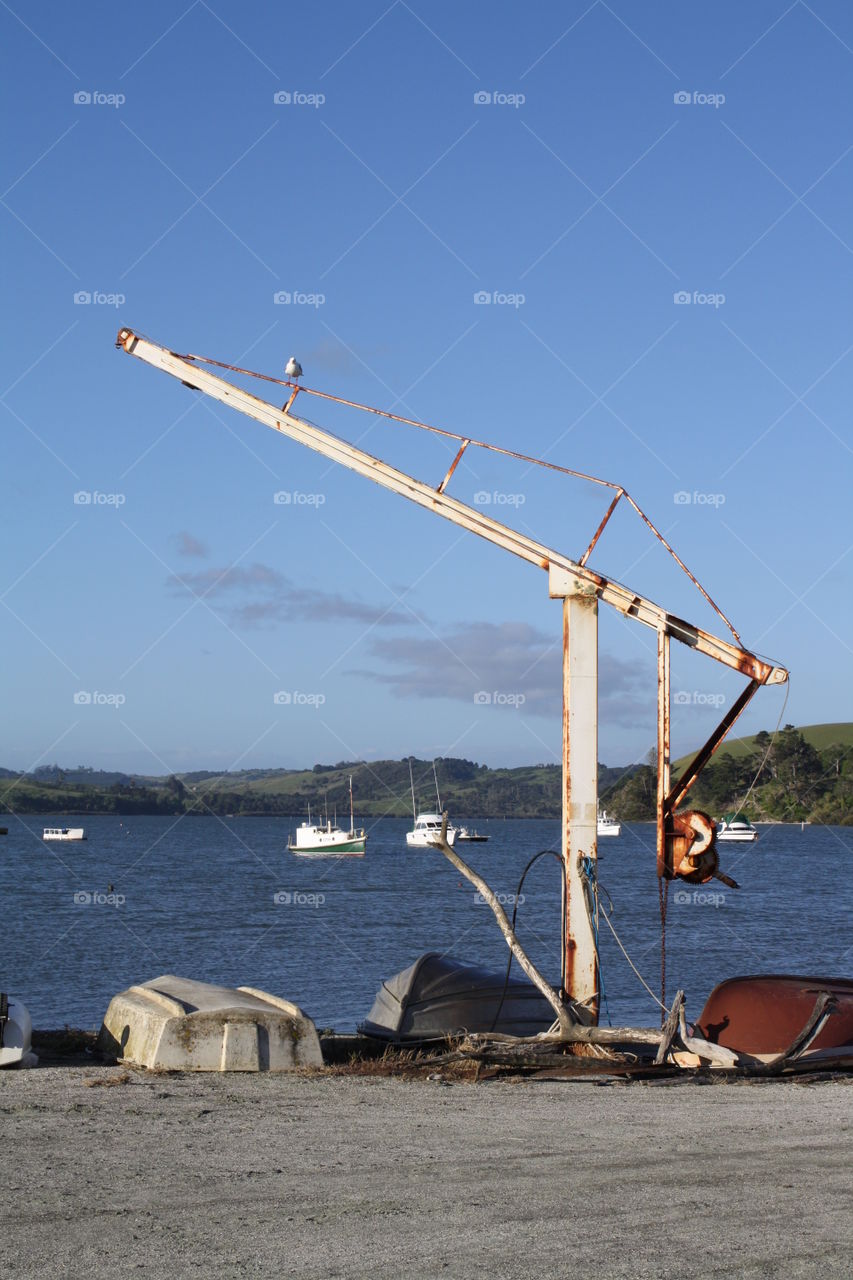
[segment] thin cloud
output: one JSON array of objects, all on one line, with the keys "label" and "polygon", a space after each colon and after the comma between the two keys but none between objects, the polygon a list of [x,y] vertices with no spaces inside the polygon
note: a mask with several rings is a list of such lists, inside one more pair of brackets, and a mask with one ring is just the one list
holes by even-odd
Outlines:
[{"label": "thin cloud", "polygon": [[209,553],[207,546],[187,531],[183,530],[174,536],[173,540],[176,545],[178,554],[187,558],[207,558]]},{"label": "thin cloud", "polygon": [[350,621],[366,625],[395,626],[410,621],[410,617],[397,609],[389,609],[333,593],[298,586],[273,567],[257,562],[245,567],[212,568],[170,576],[166,582],[167,588],[174,593],[191,593],[223,604],[231,622],[238,626],[251,627],[278,622],[299,622]]},{"label": "thin cloud", "polygon": [[[379,669],[361,669],[351,672],[386,685],[397,698],[441,698],[464,702],[488,715],[495,711],[540,716],[559,716],[561,707],[561,645],[552,637],[523,622],[464,624],[445,632],[438,641],[428,636],[412,635],[376,638],[370,645],[370,654],[381,663]],[[599,662],[599,702],[601,717],[606,723],[635,728],[652,714],[655,701],[649,693],[647,672],[642,665],[602,653]]]}]

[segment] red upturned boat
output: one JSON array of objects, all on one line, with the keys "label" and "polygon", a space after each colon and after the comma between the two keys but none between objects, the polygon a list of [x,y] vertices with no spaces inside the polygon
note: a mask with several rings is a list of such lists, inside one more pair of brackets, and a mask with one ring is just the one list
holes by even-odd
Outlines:
[{"label": "red upturned boat", "polygon": [[784,1054],[794,1043],[808,1025],[823,995],[826,1016],[817,1020],[816,1035],[799,1048],[809,1059],[853,1056],[853,979],[780,975],[757,975],[731,978],[717,985],[710,994],[697,1024],[701,1034],[707,1040],[738,1052],[758,1056]]}]

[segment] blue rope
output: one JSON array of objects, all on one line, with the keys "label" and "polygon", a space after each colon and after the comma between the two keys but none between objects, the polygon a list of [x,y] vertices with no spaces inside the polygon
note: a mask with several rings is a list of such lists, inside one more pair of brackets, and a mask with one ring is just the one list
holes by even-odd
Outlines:
[{"label": "blue rope", "polygon": [[599,948],[598,915],[597,862],[588,855],[584,855],[581,860],[581,870],[591,897],[586,900],[593,932],[594,945],[598,962],[600,994],[608,1021],[608,1025],[612,1025],[603,977],[603,973]]}]

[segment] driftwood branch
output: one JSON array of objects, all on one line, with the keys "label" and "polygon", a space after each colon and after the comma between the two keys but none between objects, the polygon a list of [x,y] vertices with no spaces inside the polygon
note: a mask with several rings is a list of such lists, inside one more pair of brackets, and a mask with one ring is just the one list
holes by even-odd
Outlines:
[{"label": "driftwood branch", "polygon": [[446,838],[448,816],[446,810],[442,816],[441,834],[434,844],[463,876],[474,885],[492,910],[509,948],[522,969],[552,1007],[560,1030],[560,1039],[569,1039],[575,1027],[571,1013],[558,994],[538,971],[522,948],[502,907],[495,894],[482,877],[464,862],[448,843]]},{"label": "driftwood branch", "polygon": [[494,1033],[471,1033],[467,1040],[476,1048],[493,1046],[498,1047],[506,1045],[534,1047],[539,1046],[554,1046],[566,1043],[572,1043],[610,1046],[631,1045],[655,1047],[660,1043],[661,1029],[647,1028],[613,1027],[590,1026],[575,1024],[567,1032],[547,1032],[531,1037],[517,1037]]},{"label": "driftwood branch", "polygon": [[673,1004],[660,1035],[660,1041],[655,1060],[656,1065],[665,1061],[679,1026],[679,1022],[681,1011],[684,1007],[685,995],[683,990],[679,990],[676,994]]},{"label": "driftwood branch", "polygon": [[739,1061],[739,1055],[735,1052],[724,1047],[710,1042],[699,1036],[689,1034],[687,1028],[684,1008],[682,1004],[678,1011],[679,1027],[679,1038],[682,1045],[685,1050],[696,1055],[700,1058],[720,1067],[729,1068],[735,1067]]}]

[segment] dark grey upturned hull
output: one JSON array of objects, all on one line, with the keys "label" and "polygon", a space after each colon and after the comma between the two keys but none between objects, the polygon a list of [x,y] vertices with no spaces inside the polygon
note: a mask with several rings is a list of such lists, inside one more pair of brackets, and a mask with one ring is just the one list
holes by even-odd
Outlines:
[{"label": "dark grey upturned hull", "polygon": [[527,980],[511,977],[502,1003],[505,973],[492,971],[437,953],[426,953],[408,968],[382,984],[367,1018],[358,1028],[362,1034],[397,1044],[412,1044],[467,1033],[498,1032],[502,1034],[524,1036],[546,1031],[554,1021],[553,1009],[535,987]]}]

